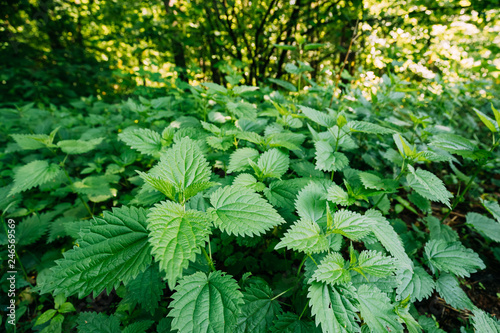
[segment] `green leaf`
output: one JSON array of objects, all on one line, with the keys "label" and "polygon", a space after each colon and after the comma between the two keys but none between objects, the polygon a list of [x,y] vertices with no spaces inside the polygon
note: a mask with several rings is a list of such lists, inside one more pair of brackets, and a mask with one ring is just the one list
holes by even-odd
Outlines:
[{"label": "green leaf", "polygon": [[436,273],[436,270],[452,273],[460,277],[469,277],[470,273],[474,273],[479,269],[484,269],[485,267],[484,263],[474,251],[465,247],[459,242],[454,242],[450,243],[443,240],[430,240],[425,246],[425,256],[432,271]]},{"label": "green leaf", "polygon": [[325,257],[318,266],[312,277],[314,279],[319,282],[323,282],[331,284],[335,284],[344,283],[350,282],[351,276],[349,272],[345,267],[346,262],[340,253],[336,252],[332,252]]},{"label": "green leaf", "polygon": [[448,191],[446,189],[442,181],[436,176],[430,172],[422,169],[413,170],[413,168],[410,168],[411,173],[406,176],[409,186],[422,196],[432,201],[437,201],[443,203],[451,209],[450,201],[449,199],[454,196]]},{"label": "green leaf", "polygon": [[327,196],[327,200],[328,200],[338,205],[345,206],[349,206],[355,203],[357,199],[351,198],[350,198],[348,193],[345,191],[339,186],[335,184],[333,184],[333,185],[329,187]]},{"label": "green leaf", "polygon": [[[500,324],[498,320],[489,316],[485,311],[476,308],[472,310],[473,315],[472,320],[473,325],[476,332],[500,333]],[[498,121],[500,122],[500,118]]]},{"label": "green leaf", "polygon": [[226,173],[239,172],[244,171],[250,168],[249,159],[256,163],[259,157],[259,153],[256,149],[250,148],[239,148],[232,153],[230,157],[229,165]]},{"label": "green leaf", "polygon": [[243,293],[244,304],[241,308],[241,314],[238,320],[238,324],[235,332],[243,333],[264,332],[268,332],[273,322],[282,311],[281,306],[277,300],[273,300],[273,291],[265,284],[254,284],[247,288]]},{"label": "green leaf", "polygon": [[400,282],[397,288],[397,300],[403,300],[410,296],[410,301],[415,302],[416,300],[421,301],[431,295],[435,287],[435,283],[431,276],[420,266],[415,266],[413,272],[407,269],[402,270],[397,273],[397,278]]},{"label": "green leaf", "polygon": [[436,322],[433,318],[425,317],[426,316],[421,316],[418,318],[418,322],[425,331],[427,333],[446,333],[446,332],[438,328],[438,324]]},{"label": "green leaf", "polygon": [[285,313],[277,316],[277,318],[274,322],[273,326],[269,329],[271,333],[318,333],[322,331],[317,328],[312,321],[304,321],[300,319],[298,315],[290,312]]},{"label": "green leaf", "polygon": [[138,321],[131,324],[126,327],[122,332],[123,333],[130,333],[145,332],[153,325],[154,321],[152,320],[141,320],[143,321]]},{"label": "green leaf", "polygon": [[207,83],[202,83],[202,86],[208,88],[208,92],[212,94],[216,93],[220,93],[224,95],[228,94],[227,93],[227,88],[218,84],[210,82],[205,82]]},{"label": "green leaf", "polygon": [[356,314],[357,310],[356,308],[357,304],[354,288],[348,285],[332,285],[325,283],[311,281],[308,291],[309,304],[317,326],[321,324],[323,333],[344,333],[359,332],[360,330]]},{"label": "green leaf", "polygon": [[251,236],[263,234],[270,229],[285,222],[284,220],[270,204],[259,195],[248,188],[236,186],[228,186],[220,188],[211,195],[210,201],[214,208],[210,208],[207,212],[211,215],[215,225],[220,229],[226,233],[238,236]]},{"label": "green leaf", "polygon": [[374,124],[369,122],[361,121],[351,121],[347,123],[347,127],[353,132],[359,132],[371,134],[393,134],[397,132],[394,130]]},{"label": "green leaf", "polygon": [[[295,92],[297,91],[297,88],[292,84],[286,81],[279,79],[269,78],[268,80],[271,82],[276,84],[290,91]],[[285,48],[286,47],[295,49],[295,47],[294,46],[282,45],[278,45],[277,47]]]},{"label": "green leaf", "polygon": [[76,310],[73,305],[73,304],[69,302],[66,302],[62,304],[58,310],[58,312],[63,313],[67,313],[71,312],[76,311]]},{"label": "green leaf", "polygon": [[457,135],[451,134],[439,134],[432,137],[433,141],[430,143],[431,145],[449,152],[453,154],[456,154],[464,157],[475,158],[474,151],[478,149],[474,144],[467,139],[463,137]]},{"label": "green leaf", "polygon": [[466,216],[466,223],[471,226],[478,231],[484,236],[491,239],[496,242],[500,242],[500,223],[494,220],[482,215],[473,212],[469,212]]},{"label": "green leaf", "polygon": [[121,333],[120,322],[118,318],[114,315],[108,316],[104,313],[88,312],[81,312],[78,316],[77,323],[78,327],[77,328],[79,333]]},{"label": "green leaf", "polygon": [[47,322],[52,319],[52,318],[57,312],[57,310],[51,309],[50,309],[46,311],[38,317],[34,325],[35,326],[41,325]]},{"label": "green leaf", "polygon": [[234,142],[232,137],[227,136],[225,137],[220,137],[210,136],[206,138],[206,141],[212,148],[224,151],[226,151],[232,147]]},{"label": "green leaf", "polygon": [[358,293],[359,309],[362,317],[372,332],[403,332],[403,326],[399,323],[397,314],[394,312],[394,308],[386,294],[381,292],[377,287],[370,287],[366,285],[362,285],[357,292]]},{"label": "green leaf", "polygon": [[290,211],[294,211],[294,203],[298,193],[300,186],[299,182],[295,180],[280,180],[274,181],[270,183],[268,188],[264,189],[264,194],[271,204],[276,207],[285,208]]},{"label": "green leaf", "polygon": [[367,273],[374,276],[381,277],[387,276],[392,274],[396,268],[395,264],[395,260],[391,257],[385,256],[381,253],[377,251],[369,250],[371,251],[362,251],[359,256],[355,267],[351,268],[359,272]]},{"label": "green leaf", "polygon": [[57,265],[51,269],[50,277],[47,283],[41,286],[41,293],[52,292],[56,295],[62,293],[68,296],[76,294],[81,298],[93,292],[96,296],[105,289],[110,292],[112,288],[117,288],[121,282],[126,283],[134,278],[151,264],[151,257],[149,245],[147,240],[148,234],[146,227],[146,211],[141,208],[123,206],[119,208],[114,208],[112,212],[105,211],[102,218],[95,217],[91,226],[82,230],[80,239],[74,248],[63,253],[64,258],[56,261]]},{"label": "green leaf", "polygon": [[340,234],[353,240],[358,240],[362,238],[368,234],[371,230],[370,229],[371,220],[366,218],[360,214],[356,213],[343,209],[336,211],[333,217],[333,227],[332,231]]},{"label": "green leaf", "polygon": [[319,223],[325,219],[326,215],[326,199],[327,189],[331,183],[330,181],[322,183],[312,182],[302,189],[299,193],[296,200],[295,204],[297,211],[298,215],[302,218],[306,218]]},{"label": "green leaf", "polygon": [[416,153],[416,151],[414,147],[410,147],[410,145],[408,142],[401,134],[397,133],[393,134],[393,139],[395,142],[397,146],[398,150],[403,158],[408,157],[413,157]]},{"label": "green leaf", "polygon": [[60,167],[56,164],[50,164],[46,161],[33,161],[21,167],[15,171],[13,187],[10,191],[9,196],[19,193],[44,184],[48,182],[52,181],[60,175],[61,171]]},{"label": "green leaf", "polygon": [[365,212],[365,217],[373,221],[369,225],[370,229],[381,243],[391,254],[394,257],[399,260],[399,265],[409,270],[413,271],[413,264],[406,253],[403,245],[401,239],[387,220],[379,211],[372,209]]},{"label": "green leaf", "polygon": [[43,236],[47,230],[55,215],[55,214],[50,212],[41,214],[28,216],[19,223],[16,227],[16,241],[17,245],[22,246],[33,244]]},{"label": "green leaf", "polygon": [[298,106],[301,111],[307,118],[316,123],[322,126],[327,127],[332,127],[336,125],[336,119],[327,113],[316,110],[302,105],[298,105]]},{"label": "green leaf", "polygon": [[288,170],[289,166],[289,159],[288,155],[284,153],[277,149],[271,149],[259,157],[257,164],[262,172],[264,178],[280,178]]},{"label": "green leaf", "polygon": [[241,305],[243,304],[243,296],[239,290],[237,282],[229,275],[225,275],[220,271],[212,272],[207,275],[201,272],[185,277],[180,281],[175,293],[172,296],[173,300],[169,305],[172,309],[168,316],[174,318],[172,322],[172,329],[182,332],[211,332],[232,333],[239,317]]},{"label": "green leaf", "polygon": [[175,199],[176,190],[173,184],[168,181],[159,178],[152,175],[137,171],[137,172],[142,179],[149,185],[158,191],[162,193],[172,200],[176,200]]},{"label": "green leaf", "polygon": [[294,224],[281,239],[281,240],[275,247],[276,250],[286,247],[289,249],[307,253],[319,253],[328,251],[330,245],[327,236],[321,232],[321,229],[317,223],[306,218],[303,218]]},{"label": "green leaf", "polygon": [[488,129],[493,133],[495,133],[499,131],[499,127],[500,125],[496,124],[492,119],[480,111],[474,108],[473,108],[476,113],[481,120]]},{"label": "green leaf", "polygon": [[157,178],[174,185],[177,192],[185,192],[188,187],[196,183],[206,183],[210,181],[211,170],[208,163],[204,157],[195,141],[185,137],[176,143],[162,155],[159,163],[150,170],[149,174]]},{"label": "green leaf", "polygon": [[439,294],[448,304],[457,309],[467,309],[471,310],[475,307],[472,302],[461,288],[457,279],[453,275],[444,273],[446,274],[442,274],[437,281],[436,286],[436,290]]},{"label": "green leaf", "polygon": [[481,199],[481,202],[486,209],[491,213],[496,220],[500,223],[500,204],[499,206],[498,202],[492,201],[486,201]]},{"label": "green leaf", "polygon": [[161,151],[162,146],[161,139],[161,135],[155,131],[148,129],[142,128],[140,129],[135,129],[127,130],[123,132],[118,134],[119,139],[127,144],[127,145],[143,154],[148,154],[157,157]]},{"label": "green leaf", "polygon": [[240,95],[247,92],[251,92],[255,91],[259,89],[259,87],[242,85],[241,86],[237,86],[232,89],[233,93],[236,95]]},{"label": "green leaf", "polygon": [[269,147],[283,147],[290,150],[299,150],[306,137],[302,134],[293,133],[289,132],[283,132],[279,133],[275,133],[267,135],[266,138]]},{"label": "green leaf", "polygon": [[165,284],[156,265],[151,265],[143,272],[139,274],[136,278],[132,280],[126,285],[127,293],[124,300],[140,304],[143,309],[153,315],[155,311],[159,306]]},{"label": "green leaf", "polygon": [[47,147],[49,145],[52,143],[49,136],[45,134],[11,134],[11,136],[14,140],[22,149],[29,150],[33,150]]},{"label": "green leaf", "polygon": [[264,140],[263,137],[258,134],[254,132],[243,131],[237,133],[236,136],[239,139],[251,142],[260,145],[261,143],[262,145]]},{"label": "green leaf", "polygon": [[57,145],[64,153],[69,154],[81,154],[86,153],[94,149],[102,142],[104,138],[96,138],[88,141],[82,140],[68,140],[58,141]]},{"label": "green leaf", "polygon": [[316,169],[324,171],[338,171],[344,169],[349,164],[349,160],[347,158],[344,154],[339,152],[335,152],[332,146],[326,141],[315,141],[316,155]]},{"label": "green leaf", "polygon": [[424,219],[427,223],[428,228],[430,232],[430,240],[437,239],[441,239],[447,242],[451,242],[458,241],[459,237],[456,231],[455,231],[449,226],[441,223],[439,219],[433,216],[428,216]]},{"label": "green leaf", "polygon": [[190,261],[194,261],[197,253],[201,252],[201,248],[208,239],[210,232],[210,223],[207,216],[204,213],[192,210],[185,211],[182,205],[169,201],[165,201],[155,205],[151,210],[147,217],[148,225],[148,230],[150,231],[149,240],[152,247],[151,251],[155,258],[160,263],[160,269],[164,271],[170,289],[173,289],[177,281],[182,275],[183,269],[187,268]]}]

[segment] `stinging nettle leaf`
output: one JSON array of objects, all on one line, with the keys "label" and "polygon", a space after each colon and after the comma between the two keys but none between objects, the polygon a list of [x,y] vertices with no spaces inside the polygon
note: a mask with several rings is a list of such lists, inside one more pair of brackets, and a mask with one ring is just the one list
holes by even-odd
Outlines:
[{"label": "stinging nettle leaf", "polygon": [[[488,315],[485,311],[476,308],[472,310],[473,315],[472,320],[473,325],[476,332],[500,333],[500,322],[496,319]],[[500,124],[500,119],[498,120]],[[500,118],[500,114],[499,117]]]},{"label": "stinging nettle leaf", "polygon": [[258,194],[247,188],[238,186],[226,186],[215,191],[211,196],[210,201],[214,208],[206,210],[212,217],[214,223],[218,228],[227,233],[239,236],[249,236],[260,235],[272,228],[285,222],[284,220],[270,204]]},{"label": "stinging nettle leaf", "polygon": [[272,149],[262,154],[259,158],[257,164],[262,173],[265,178],[269,177],[272,178],[280,178],[288,170],[289,166],[289,159],[288,155],[284,153],[277,149]]},{"label": "stinging nettle leaf", "polygon": [[159,271],[157,265],[151,265],[144,271],[126,285],[127,293],[124,300],[136,302],[140,304],[143,309],[147,311],[152,315],[159,305],[165,286]]},{"label": "stinging nettle leaf", "polygon": [[121,333],[119,318],[114,315],[109,316],[103,313],[89,312],[81,312],[78,316],[76,323],[78,324],[78,333]]},{"label": "stinging nettle leaf", "polygon": [[322,233],[321,229],[317,223],[306,218],[303,218],[294,224],[281,239],[281,240],[275,247],[276,250],[286,247],[289,249],[307,253],[319,253],[328,251],[330,246],[329,241],[326,235]]},{"label": "stinging nettle leaf", "polygon": [[347,123],[347,127],[349,127],[350,128],[352,132],[359,132],[373,134],[393,134],[397,132],[394,130],[371,123],[363,121],[351,121]]},{"label": "stinging nettle leaf", "polygon": [[445,187],[442,181],[436,176],[430,172],[422,169],[413,170],[409,169],[413,172],[407,175],[407,179],[409,186],[422,196],[432,201],[437,201],[443,203],[451,209],[450,201],[449,199],[453,196]]},{"label": "stinging nettle leaf", "polygon": [[496,242],[500,242],[500,223],[494,220],[480,214],[473,212],[469,212],[466,216],[466,224],[472,227],[486,237]]},{"label": "stinging nettle leaf", "polygon": [[377,251],[370,250],[368,251],[362,251],[359,256],[355,267],[351,268],[361,273],[367,273],[374,276],[381,277],[387,276],[392,274],[396,268],[395,264],[395,260],[391,257],[385,256],[381,253]]},{"label": "stinging nettle leaf", "polygon": [[84,140],[68,140],[58,141],[57,145],[64,153],[69,154],[81,154],[86,153],[94,149],[102,142],[104,138],[96,138],[88,141]]},{"label": "stinging nettle leaf", "polygon": [[256,162],[259,157],[259,153],[256,149],[250,148],[240,148],[231,153],[230,160],[227,172],[229,173],[236,172],[244,171],[250,168],[250,163],[249,165],[248,159],[252,160],[252,161]]},{"label": "stinging nettle leaf", "polygon": [[208,183],[210,180],[211,171],[208,163],[204,157],[195,141],[185,137],[176,143],[162,155],[159,163],[150,170],[149,174],[157,178],[168,182],[174,186],[177,192],[184,192],[192,185],[196,183]]},{"label": "stinging nettle leaf", "polygon": [[439,294],[448,304],[457,309],[467,309],[471,310],[475,307],[464,291],[460,287],[458,280],[454,276],[450,274],[444,273],[439,278],[436,283],[436,290]]},{"label": "stinging nettle leaf", "polygon": [[326,141],[315,141],[316,155],[316,169],[324,171],[338,171],[344,169],[349,164],[349,160],[347,158],[344,154],[339,152],[335,152],[332,146]]},{"label": "stinging nettle leaf", "polygon": [[210,223],[207,216],[204,213],[192,210],[185,211],[183,205],[168,201],[156,205],[151,209],[147,219],[148,223],[148,230],[150,231],[149,240],[152,247],[152,253],[160,265],[160,269],[165,272],[169,287],[172,291],[177,281],[182,275],[183,269],[187,268],[190,261],[194,261],[197,253],[201,252],[201,248],[206,242],[210,233]]},{"label": "stinging nettle leaf", "polygon": [[405,250],[403,245],[401,239],[394,229],[383,215],[379,211],[371,209],[365,213],[365,217],[372,220],[372,223],[368,226],[382,244],[391,254],[394,257],[399,260],[399,265],[413,272],[413,264]]},{"label": "stinging nettle leaf", "polygon": [[309,304],[311,308],[311,313],[315,318],[316,326],[321,325],[323,333],[352,333],[361,332],[358,322],[358,318],[356,315],[358,303],[356,299],[355,291],[353,287],[349,285],[332,285],[325,283],[311,281],[308,291]]},{"label": "stinging nettle leaf", "polygon": [[352,212],[347,210],[342,209],[334,213],[333,219],[333,227],[332,232],[338,233],[347,237],[353,240],[357,240],[362,238],[371,232],[370,225],[372,222],[371,220],[357,213]]},{"label": "stinging nettle leaf", "polygon": [[10,191],[9,195],[16,194],[44,184],[48,182],[52,181],[59,176],[62,172],[60,168],[57,164],[50,164],[46,161],[38,161],[33,161],[17,169],[14,175],[14,181],[12,189]]},{"label": "stinging nettle leaf", "polygon": [[331,284],[335,284],[344,283],[350,282],[351,276],[348,270],[344,267],[346,262],[340,253],[336,252],[332,252],[325,257],[318,266],[314,273],[312,278],[319,282],[323,282]]},{"label": "stinging nettle leaf", "polygon": [[322,330],[318,329],[312,321],[305,321],[301,320],[298,315],[290,312],[285,313],[277,316],[277,318],[270,329],[270,333],[320,333]]},{"label": "stinging nettle leaf", "polygon": [[351,198],[350,198],[348,193],[345,191],[339,186],[335,184],[328,188],[327,199],[328,200],[338,205],[345,206],[349,206],[355,203],[357,199]]},{"label": "stinging nettle leaf", "polygon": [[487,128],[493,133],[495,133],[499,131],[499,125],[488,116],[478,110],[474,108],[474,110],[478,116]]},{"label": "stinging nettle leaf", "polygon": [[22,149],[29,150],[33,150],[47,147],[51,143],[49,135],[43,134],[11,134],[11,136],[14,140]]},{"label": "stinging nettle leaf", "polygon": [[415,266],[413,272],[407,269],[402,270],[397,273],[397,279],[401,282],[397,288],[397,300],[403,300],[410,296],[410,301],[415,302],[416,300],[421,301],[431,295],[435,287],[435,283],[431,276],[420,266]]},{"label": "stinging nettle leaf", "polygon": [[238,289],[238,283],[229,275],[225,275],[220,271],[212,272],[207,275],[201,272],[185,277],[180,281],[175,293],[172,296],[173,300],[169,306],[171,310],[168,316],[173,318],[172,325],[172,329],[182,332],[210,332],[233,333],[240,313],[243,302],[243,295]]},{"label": "stinging nettle leaf", "polygon": [[433,136],[431,145],[439,148],[454,154],[461,155],[459,156],[474,158],[474,151],[478,148],[474,144],[467,139],[463,137],[457,135],[451,134],[440,134]]},{"label": "stinging nettle leaf", "polygon": [[496,220],[500,223],[500,205],[495,201],[486,201],[481,199],[481,202],[486,209],[491,213]]},{"label": "stinging nettle leaf", "polygon": [[386,294],[381,292],[377,287],[370,287],[366,285],[362,285],[357,292],[358,293],[359,309],[362,317],[372,332],[403,332],[403,326],[399,323],[397,314],[394,312],[394,308]]},{"label": "stinging nettle leaf", "polygon": [[325,127],[332,127],[336,125],[336,119],[334,118],[330,115],[324,112],[319,111],[305,106],[300,105],[298,106],[302,113],[309,119],[316,123]]},{"label": "stinging nettle leaf", "polygon": [[441,239],[439,240],[430,240],[425,246],[425,256],[428,261],[429,265],[433,272],[437,270],[455,274],[460,277],[469,277],[471,273],[475,273],[479,269],[483,269],[486,267],[483,262],[473,250],[466,248],[459,242],[447,242]]},{"label": "stinging nettle leaf", "polygon": [[282,311],[281,306],[278,301],[274,299],[273,291],[265,284],[255,284],[245,289],[243,293],[244,304],[241,308],[241,312],[235,332],[240,333],[268,332],[273,323],[273,322]]},{"label": "stinging nettle leaf", "polygon": [[148,242],[148,232],[146,228],[146,209],[124,206],[120,208],[114,208],[112,212],[105,211],[102,218],[96,216],[91,226],[82,230],[78,245],[63,254],[64,258],[56,261],[57,265],[52,270],[49,281],[40,288],[42,293],[51,292],[68,296],[76,294],[81,298],[93,292],[96,296],[105,289],[109,292],[113,288],[117,288],[121,282],[126,283],[134,278],[151,264],[152,259]]},{"label": "stinging nettle leaf", "polygon": [[127,130],[123,132],[118,134],[119,139],[125,143],[132,148],[137,150],[143,154],[148,154],[156,157],[160,152],[162,147],[161,138],[160,134],[154,131],[149,129],[142,128],[138,129]]}]

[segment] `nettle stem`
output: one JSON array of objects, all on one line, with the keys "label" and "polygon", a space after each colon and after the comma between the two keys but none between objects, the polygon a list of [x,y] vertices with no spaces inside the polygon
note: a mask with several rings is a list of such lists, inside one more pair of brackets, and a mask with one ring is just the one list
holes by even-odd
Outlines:
[{"label": "nettle stem", "polygon": [[204,247],[201,247],[202,252],[206,259],[211,270],[215,272],[216,270],[213,261],[209,255],[208,254]]}]

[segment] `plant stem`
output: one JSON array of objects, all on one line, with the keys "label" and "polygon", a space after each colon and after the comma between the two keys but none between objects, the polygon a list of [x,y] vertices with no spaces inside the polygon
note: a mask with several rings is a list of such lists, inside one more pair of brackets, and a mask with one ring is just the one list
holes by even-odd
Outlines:
[{"label": "plant stem", "polygon": [[272,298],[271,301],[275,300],[276,299],[286,293],[294,288],[296,286],[292,286],[294,287],[291,287],[279,294]]},{"label": "plant stem", "polygon": [[309,301],[308,299],[303,310],[300,315],[298,319],[300,320],[301,318],[304,314],[308,306]]},{"label": "plant stem", "polygon": [[306,256],[305,255],[299,266],[297,274],[297,277],[299,277],[301,270],[304,264],[308,257]]},{"label": "plant stem", "polygon": [[201,247],[202,252],[204,255],[206,259],[211,270],[215,272],[216,271],[213,261],[209,256],[204,247]]}]

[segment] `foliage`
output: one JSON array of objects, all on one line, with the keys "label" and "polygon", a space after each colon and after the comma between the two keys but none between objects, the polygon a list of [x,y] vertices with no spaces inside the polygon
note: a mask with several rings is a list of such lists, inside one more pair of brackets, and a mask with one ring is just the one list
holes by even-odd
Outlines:
[{"label": "foliage", "polygon": [[[17,325],[0,322],[6,331],[73,332],[403,332],[440,332],[439,325],[419,306],[438,296],[446,306],[470,317],[457,327],[442,327],[454,332],[499,330],[498,322],[470,298],[464,288],[477,272],[499,264],[500,208],[498,204],[500,127],[497,48],[492,41],[497,9],[489,2],[453,2],[433,8],[427,1],[413,0],[404,5],[390,1],[316,2],[236,1],[232,7],[223,2],[127,2],[125,7],[111,1],[52,2],[20,2],[5,12],[9,19],[1,18],[8,33],[0,47],[11,60],[20,52],[28,54],[11,68],[1,67],[3,120],[0,124],[0,192],[2,269],[14,260],[18,271],[16,285]],[[462,51],[444,47],[437,41],[453,32]],[[16,249],[6,225],[16,221]],[[39,86],[26,83],[39,74]],[[5,277],[0,283],[5,292],[10,287]],[[483,29],[475,37],[466,30]],[[451,18],[460,24],[442,25]],[[376,43],[383,54],[372,52]],[[31,37],[40,35],[39,46]],[[10,301],[2,294],[2,305]]]}]

